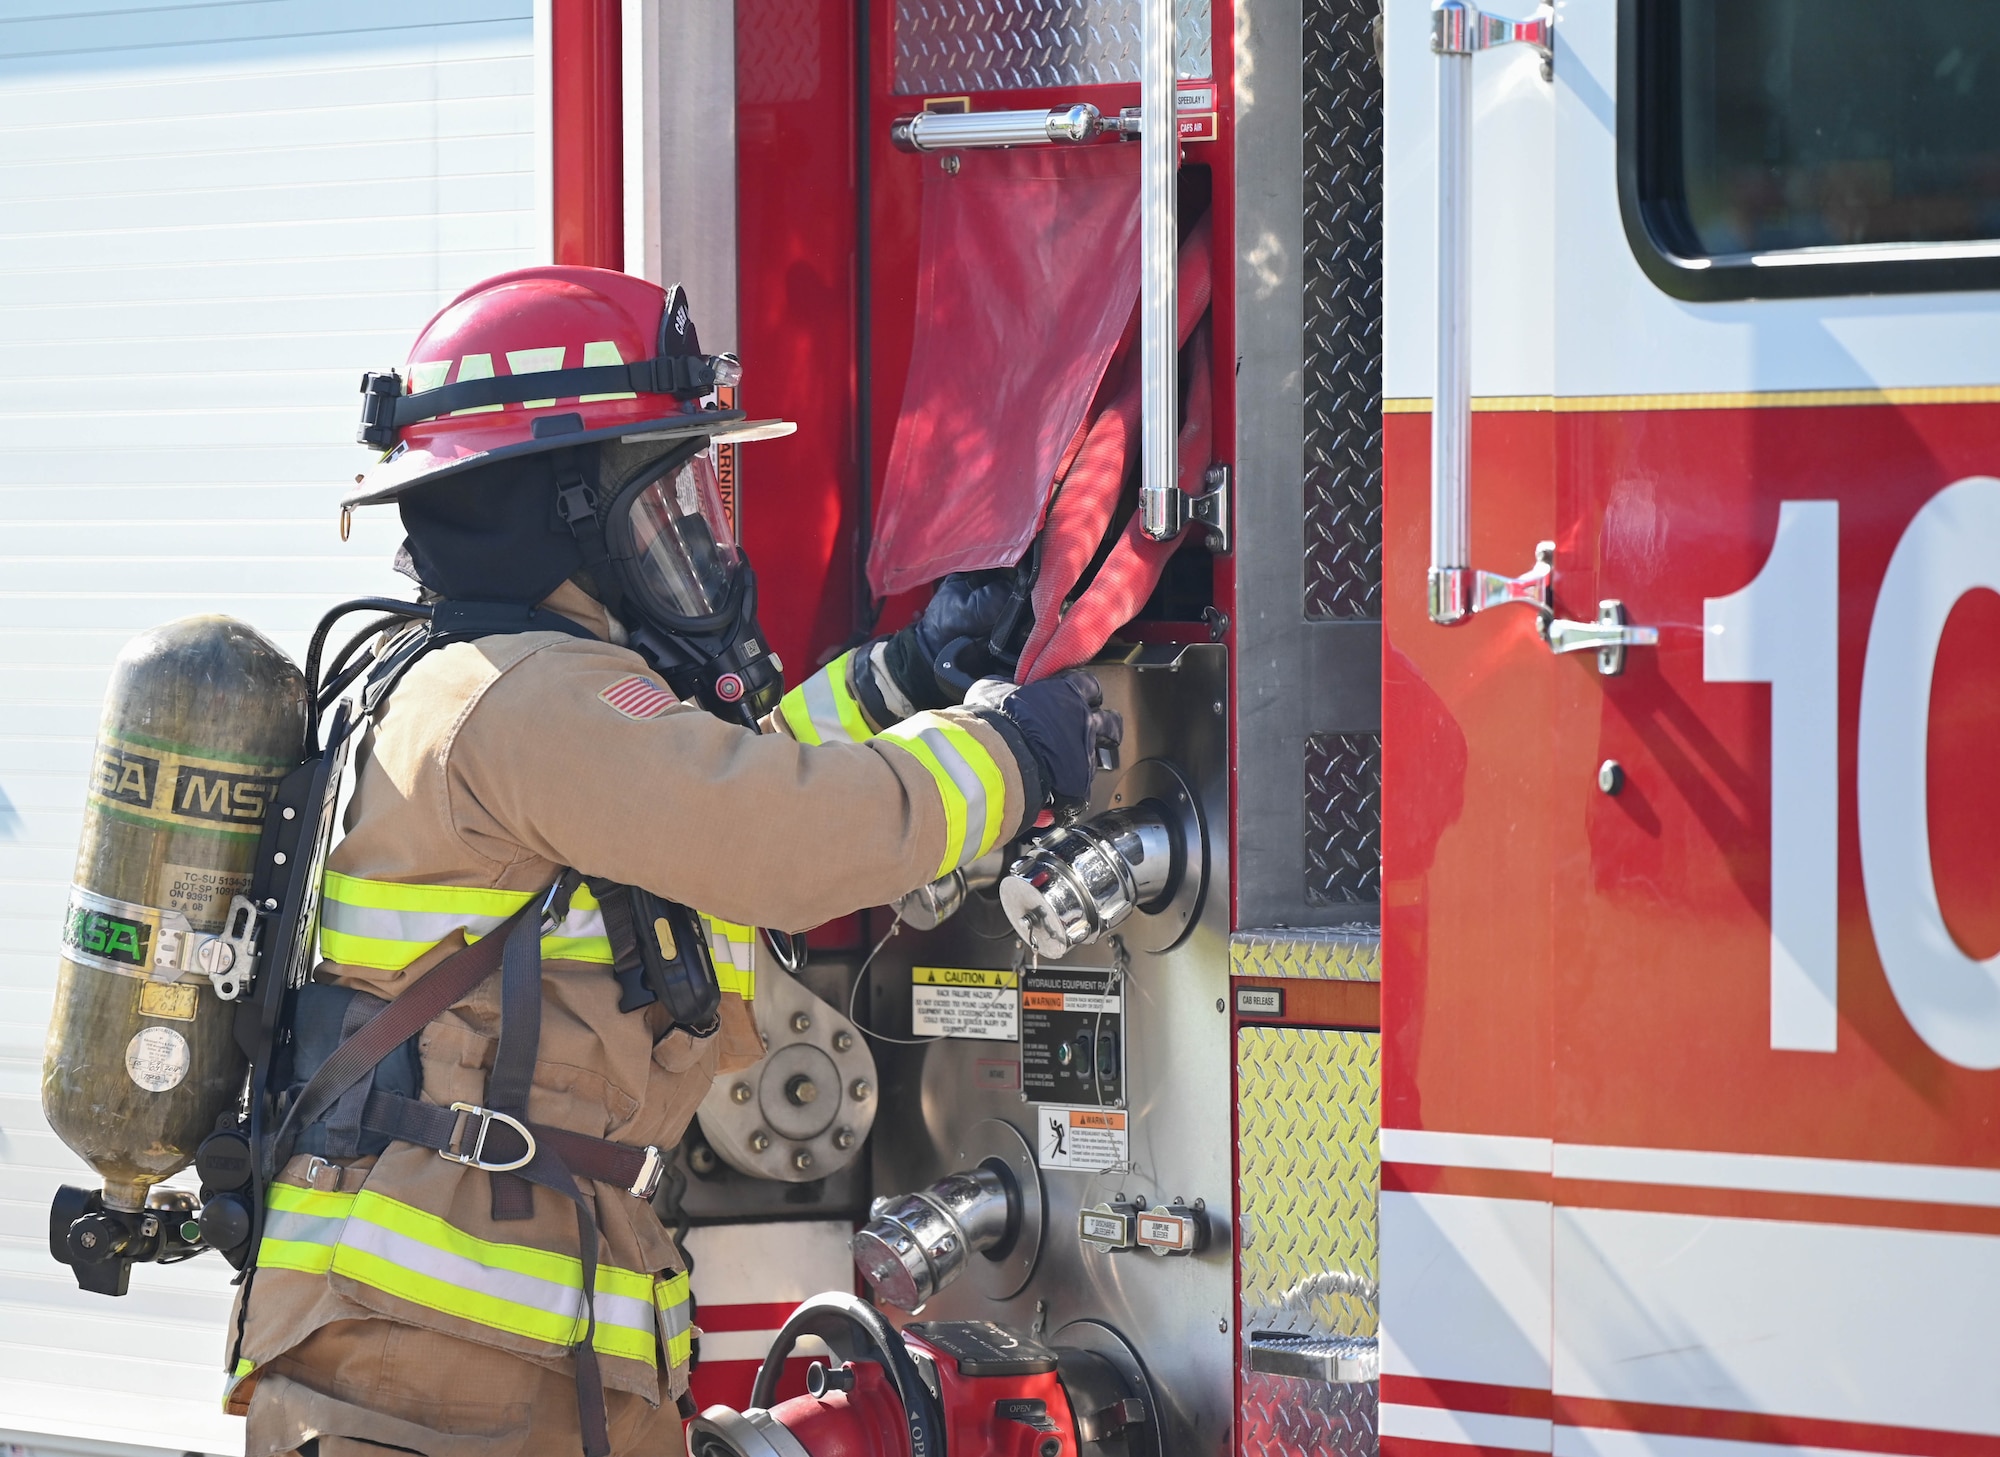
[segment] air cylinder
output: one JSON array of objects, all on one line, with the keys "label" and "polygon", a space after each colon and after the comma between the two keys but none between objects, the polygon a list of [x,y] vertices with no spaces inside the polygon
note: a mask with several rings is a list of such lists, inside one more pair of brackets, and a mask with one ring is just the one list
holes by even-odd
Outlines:
[{"label": "air cylinder", "polygon": [[232,1009],[216,986],[241,985],[249,970],[255,911],[246,898],[263,822],[282,778],[304,758],[307,713],[305,677],[276,645],[246,624],[222,615],[188,617],[142,634],[127,645],[114,665],[97,737],[74,877],[63,922],[61,957],[41,1080],[44,1113],[56,1134],[103,1178],[105,1204],[128,1211],[143,1208],[149,1188],[181,1170],[241,1092],[245,1069],[232,1035]]}]

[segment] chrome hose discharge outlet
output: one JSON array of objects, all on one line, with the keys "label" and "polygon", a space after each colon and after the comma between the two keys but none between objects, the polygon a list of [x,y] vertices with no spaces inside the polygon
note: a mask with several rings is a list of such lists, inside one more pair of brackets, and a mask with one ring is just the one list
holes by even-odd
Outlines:
[{"label": "chrome hose discharge outlet", "polygon": [[875,1200],[869,1221],[850,1241],[856,1265],[877,1300],[906,1311],[916,1311],[951,1282],[970,1271],[975,1286],[989,1299],[1006,1299],[1026,1286],[1038,1259],[1043,1237],[1044,1209],[1040,1177],[1032,1149],[1017,1128],[999,1119],[985,1119],[974,1125],[955,1152],[963,1167],[921,1190]]},{"label": "chrome hose discharge outlet", "polygon": [[960,911],[971,894],[989,892],[997,885],[1006,867],[1006,847],[1000,847],[966,865],[897,899],[892,906],[902,923],[918,931],[933,930]]},{"label": "chrome hose discharge outlet", "polygon": [[1080,825],[1051,832],[1032,842],[999,885],[1000,902],[1015,932],[1038,956],[1052,960],[1134,922],[1125,933],[1135,948],[1150,951],[1168,950],[1185,936],[1198,914],[1207,874],[1206,838],[1195,796],[1177,769],[1161,760],[1149,760],[1132,767],[1113,794],[1113,808]]},{"label": "chrome hose discharge outlet", "polygon": [[963,1272],[969,1256],[996,1248],[1005,1242],[1018,1221],[1019,1196],[1011,1175],[985,1165],[954,1173],[915,1193],[876,1201],[871,1220],[851,1241],[858,1266],[877,1297],[907,1312],[916,1310]]}]

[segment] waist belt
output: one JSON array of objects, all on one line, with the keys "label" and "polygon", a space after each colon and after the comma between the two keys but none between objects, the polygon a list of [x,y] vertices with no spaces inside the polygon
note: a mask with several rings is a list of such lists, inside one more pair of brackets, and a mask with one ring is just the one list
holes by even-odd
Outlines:
[{"label": "waist belt", "polygon": [[624,1188],[633,1197],[649,1201],[657,1189],[667,1160],[658,1146],[636,1147],[527,1121],[500,1110],[464,1102],[442,1107],[390,1092],[371,1091],[362,1114],[363,1127],[394,1139],[435,1150],[449,1160],[496,1174],[513,1173],[531,1164],[543,1149],[552,1150],[575,1177]]}]

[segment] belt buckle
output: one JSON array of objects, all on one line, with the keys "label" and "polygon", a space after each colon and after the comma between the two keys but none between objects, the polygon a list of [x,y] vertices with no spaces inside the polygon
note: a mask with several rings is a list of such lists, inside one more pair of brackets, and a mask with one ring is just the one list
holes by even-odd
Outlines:
[{"label": "belt buckle", "polygon": [[658,1188],[665,1166],[665,1158],[658,1146],[646,1146],[642,1151],[642,1164],[638,1175],[627,1191],[634,1197],[649,1202]]},{"label": "belt buckle", "polygon": [[[454,1102],[450,1110],[458,1115],[448,1146],[438,1150],[440,1157],[491,1173],[515,1171],[532,1162],[538,1151],[536,1138],[522,1121],[503,1112],[467,1102]],[[487,1162],[482,1153],[490,1127],[497,1121],[511,1127],[523,1138],[526,1151],[522,1157],[508,1162]],[[473,1115],[480,1120],[470,1153],[458,1152],[463,1142],[467,1119]]]}]

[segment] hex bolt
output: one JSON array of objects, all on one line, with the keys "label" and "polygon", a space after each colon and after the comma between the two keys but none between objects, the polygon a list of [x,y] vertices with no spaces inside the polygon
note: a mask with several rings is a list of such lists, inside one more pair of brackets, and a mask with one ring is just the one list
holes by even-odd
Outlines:
[{"label": "hex bolt", "polygon": [[954,154],[947,154],[940,159],[941,170],[948,176],[956,176],[960,172],[962,163],[958,155]]},{"label": "hex bolt", "polygon": [[849,1092],[851,1097],[857,1101],[866,1101],[872,1094],[872,1087],[865,1079],[857,1079],[850,1085]]},{"label": "hex bolt", "polygon": [[832,1046],[836,1052],[845,1053],[853,1048],[854,1040],[852,1034],[844,1029],[835,1032],[832,1039]]},{"label": "hex bolt", "polygon": [[785,1095],[793,1105],[802,1107],[817,1101],[818,1089],[810,1077],[804,1074],[796,1074],[785,1085]]},{"label": "hex bolt", "polygon": [[746,1082],[739,1082],[732,1087],[730,1096],[734,1102],[740,1105],[746,1104],[751,1101],[753,1094],[752,1090]]},{"label": "hex bolt", "polygon": [[792,1165],[796,1171],[805,1172],[813,1166],[813,1159],[811,1153],[803,1148],[795,1151],[792,1160]]},{"label": "hex bolt", "polygon": [[1605,795],[1617,796],[1624,786],[1626,776],[1622,766],[1616,759],[1606,759],[1599,767],[1597,773],[1597,785]]},{"label": "hex bolt", "polygon": [[842,1126],[836,1130],[833,1140],[836,1148],[844,1151],[853,1147],[856,1141],[856,1135],[852,1128]]},{"label": "hex bolt", "polygon": [[770,1146],[771,1141],[769,1135],[764,1131],[760,1129],[752,1132],[748,1141],[749,1145],[753,1152],[760,1153],[765,1152]]},{"label": "hex bolt", "polygon": [[802,1034],[810,1030],[812,1024],[810,1016],[804,1011],[794,1012],[790,1020],[791,1029],[796,1033]]}]

